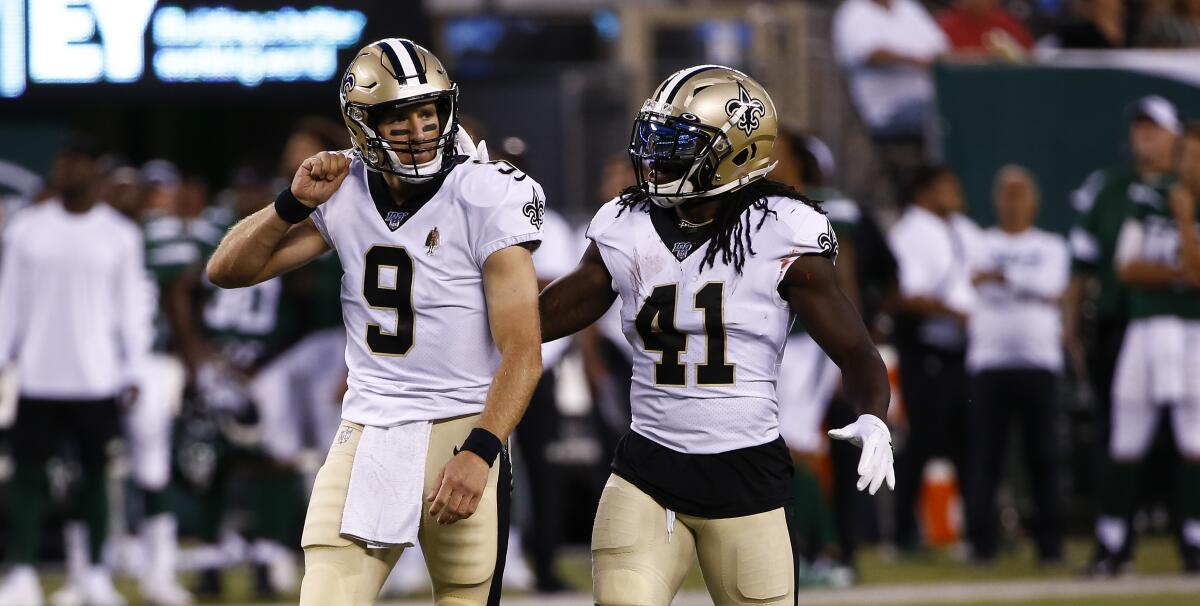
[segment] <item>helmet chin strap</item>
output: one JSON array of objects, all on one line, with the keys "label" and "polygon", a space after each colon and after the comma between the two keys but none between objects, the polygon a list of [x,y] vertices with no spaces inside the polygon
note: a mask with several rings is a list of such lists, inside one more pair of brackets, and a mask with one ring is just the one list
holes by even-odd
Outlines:
[{"label": "helmet chin strap", "polygon": [[672,208],[690,200],[708,198],[740,188],[758,178],[766,175],[777,166],[778,160],[763,168],[748,173],[735,181],[713,189],[688,195],[661,196],[651,195],[651,199],[654,203],[663,208]]},{"label": "helmet chin strap", "polygon": [[386,151],[394,172],[400,180],[415,184],[427,182],[435,177],[437,168],[442,164],[442,151],[440,145],[435,151],[434,156],[430,161],[419,164],[411,164],[400,162],[397,153],[390,150]]}]

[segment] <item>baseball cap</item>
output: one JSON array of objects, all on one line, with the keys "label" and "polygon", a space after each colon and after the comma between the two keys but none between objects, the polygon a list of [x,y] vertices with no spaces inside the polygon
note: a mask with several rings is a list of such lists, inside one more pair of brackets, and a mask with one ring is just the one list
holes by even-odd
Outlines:
[{"label": "baseball cap", "polygon": [[1130,119],[1145,118],[1174,134],[1179,135],[1182,131],[1182,124],[1178,111],[1173,103],[1160,95],[1150,95],[1140,99],[1133,105]]}]

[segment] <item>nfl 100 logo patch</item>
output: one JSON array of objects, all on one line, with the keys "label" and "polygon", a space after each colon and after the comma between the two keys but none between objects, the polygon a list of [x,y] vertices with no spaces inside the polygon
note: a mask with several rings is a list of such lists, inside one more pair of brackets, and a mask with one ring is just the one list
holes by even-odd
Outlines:
[{"label": "nfl 100 logo patch", "polygon": [[400,211],[389,211],[384,221],[391,231],[397,230],[404,222],[408,218],[409,214],[408,212]]},{"label": "nfl 100 logo patch", "polygon": [[693,245],[691,242],[676,242],[673,246],[672,251],[678,260],[682,261],[689,255],[692,249]]}]

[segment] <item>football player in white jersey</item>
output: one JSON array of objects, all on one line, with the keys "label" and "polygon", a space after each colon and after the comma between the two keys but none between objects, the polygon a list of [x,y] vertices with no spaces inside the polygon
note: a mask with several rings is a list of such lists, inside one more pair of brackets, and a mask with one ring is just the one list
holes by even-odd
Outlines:
[{"label": "football player in white jersey", "polygon": [[789,604],[795,601],[795,569],[787,523],[792,465],[779,430],[775,384],[792,314],[798,317],[844,374],[848,396],[864,412],[855,423],[829,434],[862,445],[859,490],[894,485],[890,433],[882,420],[890,397],[885,368],[859,316],[835,280],[836,237],[821,209],[791,188],[764,178],[774,165],[771,156],[778,116],[766,90],[745,74],[724,66],[706,65],[681,70],[665,80],[643,106],[634,123],[630,150],[639,182],[600,209],[587,230],[591,243],[575,271],[548,286],[540,296],[543,340],[552,340],[582,329],[599,318],[619,293],[623,329],[634,351],[631,430],[617,447],[612,474],[603,492],[592,534],[594,599],[597,604],[669,605],[696,554],[714,604]]},{"label": "football player in white jersey", "polygon": [[385,39],[364,47],[350,64],[341,83],[341,111],[354,145],[351,153],[323,152],[306,160],[274,204],[233,227],[208,264],[209,278],[220,287],[240,287],[266,280],[307,262],[334,247],[343,268],[341,299],[347,334],[348,391],[343,401],[342,422],[313,489],[303,535],[305,569],[300,604],[327,606],[370,604],[405,547],[420,542],[429,570],[436,604],[477,605],[497,604],[508,530],[508,500],[511,484],[506,441],[523,413],[541,371],[536,279],[530,253],[540,240],[545,203],[540,185],[508,164],[483,162],[455,152],[472,146],[457,124],[457,88],[435,55],[406,39]]}]

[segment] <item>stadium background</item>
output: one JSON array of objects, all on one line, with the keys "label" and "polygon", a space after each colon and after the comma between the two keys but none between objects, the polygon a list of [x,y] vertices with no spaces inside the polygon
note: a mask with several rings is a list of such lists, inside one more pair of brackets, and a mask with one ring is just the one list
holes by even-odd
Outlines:
[{"label": "stadium background", "polygon": [[[736,66],[759,78],[771,91],[787,130],[817,135],[829,145],[836,168],[832,182],[887,227],[901,211],[903,169],[926,159],[945,161],[962,178],[971,218],[990,226],[992,178],[999,166],[1015,162],[1029,167],[1043,188],[1041,226],[1064,234],[1071,220],[1070,194],[1092,170],[1128,162],[1126,131],[1129,103],[1147,94],[1164,95],[1187,116],[1200,116],[1200,50],[1045,51],[1017,61],[950,58],[932,68],[937,97],[923,146],[872,137],[849,98],[846,76],[833,58],[830,25],[836,2],[725,2],[580,0],[268,1],[207,2],[0,0],[0,184],[9,210],[38,195],[57,149],[75,132],[89,133],[133,167],[161,157],[204,182],[214,203],[242,165],[274,167],[289,133],[305,115],[337,119],[336,84],[355,48],[381,37],[409,37],[429,47],[446,63],[461,90],[461,111],[483,125],[490,148],[514,158],[544,185],[550,206],[580,227],[599,201],[605,164],[625,149],[632,114],[658,79],[683,66],[712,62]],[[1089,399],[1067,375],[1062,410],[1064,489],[1072,538],[1066,566],[1040,571],[1026,548],[1012,547],[995,569],[973,569],[958,556],[959,523],[953,499],[923,512],[942,533],[928,538],[938,548],[919,559],[898,558],[882,543],[859,556],[860,589],[801,594],[805,603],[990,603],[1013,599],[1044,604],[1200,603],[1200,585],[1176,576],[1164,495],[1149,495],[1145,521],[1151,531],[1137,565],[1153,582],[1121,581],[1108,587],[1072,580],[1086,554],[1095,494],[1090,479]],[[555,428],[564,517],[562,575],[586,591],[586,543],[595,496],[588,484],[604,463],[596,454],[586,399],[566,397]],[[1054,0],[1005,2],[1037,35],[1051,32],[1074,8]],[[241,28],[197,21],[172,34],[170,19],[182,11],[193,17],[219,5]],[[1013,513],[1027,506],[1028,494],[1018,465],[1004,503]],[[886,535],[886,524],[865,520],[868,543]],[[271,29],[273,18],[311,16],[292,28]],[[1015,546],[1022,530],[1015,522],[1006,528]],[[1137,2],[1126,5],[1131,21],[1145,6]],[[244,599],[245,587],[233,587],[228,599]],[[932,496],[948,481],[944,478],[926,487]],[[265,42],[253,32],[274,31],[279,36]],[[47,562],[58,557],[50,544]]]}]

